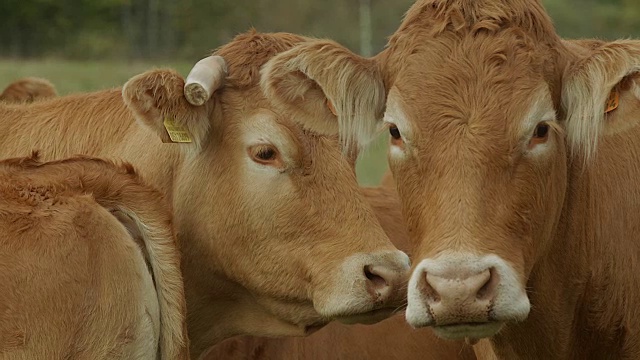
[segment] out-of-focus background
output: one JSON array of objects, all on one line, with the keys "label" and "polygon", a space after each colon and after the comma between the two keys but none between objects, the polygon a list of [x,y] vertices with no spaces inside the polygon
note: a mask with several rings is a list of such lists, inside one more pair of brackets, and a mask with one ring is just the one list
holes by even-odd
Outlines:
[{"label": "out-of-focus background", "polygon": [[[310,36],[331,38],[364,55],[370,55],[380,51],[399,24],[404,13],[414,1],[410,0],[149,0],[1,0],[0,5],[0,88],[22,76],[37,76],[46,78],[53,82],[61,95],[83,91],[90,91],[122,85],[131,76],[153,67],[170,66],[186,75],[193,63],[228,41],[236,34],[253,27],[262,32],[281,31],[293,32]],[[605,39],[640,37],[640,0],[542,0],[561,35],[569,38],[594,37]],[[386,136],[375,143],[357,164],[360,182],[367,185],[377,184],[386,168]]]}]

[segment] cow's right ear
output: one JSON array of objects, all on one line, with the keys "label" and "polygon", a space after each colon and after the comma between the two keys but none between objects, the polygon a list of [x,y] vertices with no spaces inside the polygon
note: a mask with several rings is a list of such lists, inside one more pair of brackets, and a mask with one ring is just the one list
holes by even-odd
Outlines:
[{"label": "cow's right ear", "polygon": [[221,85],[226,73],[226,67],[223,60],[217,56],[212,56],[199,61],[191,71],[186,81],[176,71],[164,69],[148,71],[132,78],[124,85],[122,92],[124,102],[139,122],[152,130],[166,143],[192,143],[200,149],[206,139],[211,126],[210,119],[215,101],[209,101],[213,94]]},{"label": "cow's right ear", "polygon": [[562,99],[566,115],[566,126],[568,142],[573,153],[579,154],[588,160],[596,153],[598,144],[602,136],[624,131],[638,124],[636,113],[640,107],[640,40],[619,40],[611,42],[593,42],[592,50],[589,55],[572,64],[565,70],[563,82]]},{"label": "cow's right ear", "polygon": [[275,107],[287,114],[293,114],[293,119],[305,127],[320,133],[334,135],[339,133],[342,140],[346,143],[356,143],[363,146],[375,136],[384,114],[386,95],[383,79],[378,66],[373,60],[361,57],[332,41],[320,40],[312,40],[300,44],[287,51],[278,54],[262,67],[261,86],[265,95]]}]

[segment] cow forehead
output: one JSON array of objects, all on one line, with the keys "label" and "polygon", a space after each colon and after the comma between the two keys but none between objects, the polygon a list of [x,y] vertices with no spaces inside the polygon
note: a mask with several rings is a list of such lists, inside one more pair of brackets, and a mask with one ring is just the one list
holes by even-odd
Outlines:
[{"label": "cow forehead", "polygon": [[266,144],[270,143],[283,150],[294,151],[299,147],[300,139],[294,126],[286,121],[278,114],[266,108],[259,108],[246,115],[240,125],[245,143],[262,143]]},{"label": "cow forehead", "polygon": [[505,33],[498,36],[468,34],[460,38],[456,36],[446,36],[435,38],[428,38],[414,47],[410,54],[395,51],[386,67],[400,66],[400,74],[417,76],[421,78],[429,77],[441,81],[470,85],[474,83],[487,83],[500,84],[504,82],[511,84],[515,81],[519,84],[543,79],[545,60],[545,52],[525,37],[510,33]]},{"label": "cow forehead", "polygon": [[[446,126],[453,122],[477,127],[490,126],[507,126],[517,132],[534,105],[532,100],[543,97],[546,104],[550,94],[549,86],[546,82],[541,60],[527,49],[509,49],[508,44],[498,45],[488,42],[489,38],[483,39],[454,40],[446,45],[440,44],[433,47],[421,47],[408,56],[402,67],[396,73],[388,104],[393,109],[398,102],[403,104],[402,112],[418,127],[428,126],[430,131],[435,127]],[[397,111],[388,111],[390,116]]]},{"label": "cow forehead", "polygon": [[[499,90],[492,94],[492,87],[484,87],[486,94],[476,93],[476,99],[455,93],[458,91],[463,92],[469,89],[450,89],[448,94],[441,93],[431,96],[429,89],[425,88],[425,97],[416,101],[415,94],[405,93],[402,86],[394,86],[389,93],[385,120],[396,124],[411,147],[422,148],[429,152],[440,146],[449,147],[459,141],[464,141],[465,147],[477,145],[487,150],[494,150],[502,153],[509,152],[520,142],[527,141],[537,124],[543,121],[555,121],[556,115],[549,88],[544,82],[536,87],[523,92],[520,97],[491,99],[491,96],[499,95]],[[479,91],[483,88],[478,86]]]}]

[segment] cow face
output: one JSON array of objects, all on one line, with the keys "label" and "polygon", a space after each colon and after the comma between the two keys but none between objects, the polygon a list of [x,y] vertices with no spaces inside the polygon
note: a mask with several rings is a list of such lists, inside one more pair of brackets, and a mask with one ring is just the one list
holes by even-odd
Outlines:
[{"label": "cow face", "polygon": [[[462,0],[458,6],[439,1],[416,3],[404,24],[394,37],[387,52],[380,57],[392,84],[387,101],[386,123],[390,133],[389,162],[403,202],[404,212],[419,250],[409,285],[407,319],[413,327],[433,326],[437,334],[445,338],[480,338],[492,336],[506,323],[526,320],[531,307],[528,288],[536,287],[532,272],[547,256],[557,239],[555,231],[564,207],[569,163],[579,167],[592,156],[599,135],[605,127],[606,100],[612,89],[625,75],[624,69],[615,75],[601,66],[604,60],[589,56],[579,63],[570,65],[576,60],[556,35],[550,21],[539,4],[518,4],[496,1],[495,8]],[[420,30],[410,29],[409,22],[420,23]],[[606,131],[616,131],[615,125],[606,127]]]},{"label": "cow face", "polygon": [[[568,165],[579,166],[593,155],[598,134],[622,130],[621,122],[605,122],[606,99],[615,85],[621,102],[630,97],[636,105],[635,81],[622,80],[639,65],[632,57],[638,46],[619,42],[594,51],[578,62],[558,37],[540,4],[502,1],[487,2],[430,0],[416,3],[384,52],[375,59],[382,67],[388,92],[384,122],[390,134],[389,162],[399,191],[415,252],[413,273],[409,283],[407,321],[415,327],[433,326],[437,334],[446,338],[481,338],[494,335],[506,323],[527,319],[531,306],[528,292],[532,271],[550,250],[565,201]],[[342,127],[344,138],[359,139],[380,120],[373,116],[345,119],[352,123]],[[341,79],[330,74],[323,77],[313,74],[307,77],[315,80],[331,100],[335,92],[327,85]],[[332,64],[340,57],[327,51],[325,57],[299,67],[299,73],[323,63]],[[366,99],[366,93],[352,94],[346,108]],[[306,126],[322,129],[318,124],[305,121]],[[625,103],[621,103],[617,111],[624,111]],[[308,56],[308,50],[298,58]]]},{"label": "cow face", "polygon": [[[531,307],[525,290],[527,279],[536,261],[546,252],[563,204],[566,181],[566,164],[564,132],[558,120],[549,87],[542,75],[544,69],[522,53],[510,53],[509,46],[502,48],[504,58],[492,60],[483,57],[496,56],[480,52],[492,39],[488,36],[484,41],[477,38],[471,48],[461,44],[444,56],[431,59],[433,67],[417,67],[399,72],[389,95],[385,120],[390,134],[389,162],[403,202],[404,212],[419,250],[409,288],[408,322],[415,327],[434,326],[437,334],[446,338],[485,337],[498,331],[504,322],[525,320]],[[431,94],[420,99],[415,98],[420,90]],[[466,52],[472,56],[458,56]]]},{"label": "cow face", "polygon": [[[499,32],[484,31],[468,34],[442,32],[442,37],[413,48],[403,66],[392,65],[402,51],[391,50],[381,58],[392,77],[385,119],[390,135],[389,162],[403,202],[404,211],[418,249],[408,294],[407,320],[413,327],[433,326],[438,335],[447,338],[481,338],[495,334],[505,322],[526,320],[530,309],[530,301],[525,289],[529,275],[535,263],[547,250],[563,204],[566,181],[566,159],[563,127],[558,121],[554,97],[554,67],[547,62],[549,50],[516,29],[505,29]],[[397,35],[394,40],[398,47],[409,46],[403,36]]]},{"label": "cow face", "polygon": [[335,319],[346,321],[374,321],[386,316],[403,302],[404,292],[401,286],[409,269],[408,257],[393,247],[360,193],[353,168],[336,139],[305,130],[291,120],[293,112],[274,108],[262,92],[258,84],[260,67],[277,52],[302,39],[249,33],[240,37],[218,51],[229,67],[225,85],[201,106],[191,106],[181,94],[185,83],[176,73],[148,72],[130,80],[123,90],[125,100],[141,122],[162,136],[167,136],[162,124],[169,115],[192,137],[193,143],[171,145],[183,146],[181,167],[175,175],[178,184],[173,197],[183,250],[187,292],[198,298],[221,296],[221,287],[229,299],[229,308],[236,308],[243,303],[252,308],[235,314],[235,331],[260,335],[301,335],[310,327]]}]

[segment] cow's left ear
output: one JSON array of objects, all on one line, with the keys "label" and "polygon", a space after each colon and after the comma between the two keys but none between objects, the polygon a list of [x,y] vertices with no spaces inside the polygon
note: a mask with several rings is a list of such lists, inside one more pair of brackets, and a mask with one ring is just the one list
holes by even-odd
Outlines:
[{"label": "cow's left ear", "polygon": [[285,114],[293,114],[293,120],[310,129],[325,134],[339,134],[344,142],[364,145],[373,138],[383,117],[386,97],[383,79],[380,70],[374,61],[357,55],[333,41],[321,40],[312,40],[300,44],[287,51],[278,54],[263,66],[261,76],[261,87],[266,97]]},{"label": "cow's left ear", "polygon": [[596,152],[598,140],[603,136],[625,130],[634,125],[640,118],[636,115],[640,108],[640,41],[617,41],[604,44],[594,49],[591,55],[572,64],[565,71],[562,94],[562,100],[563,106],[566,111],[566,124],[567,136],[571,150],[574,154],[579,153],[587,160]]},{"label": "cow's left ear", "polygon": [[223,60],[218,56],[213,56],[202,60],[196,64],[185,81],[178,73],[173,70],[164,69],[148,71],[132,78],[125,84],[122,90],[123,99],[138,121],[155,132],[164,143],[191,143],[200,149],[207,137],[211,124],[211,114],[216,101],[211,100],[213,94],[221,85],[226,75],[226,67]]}]

